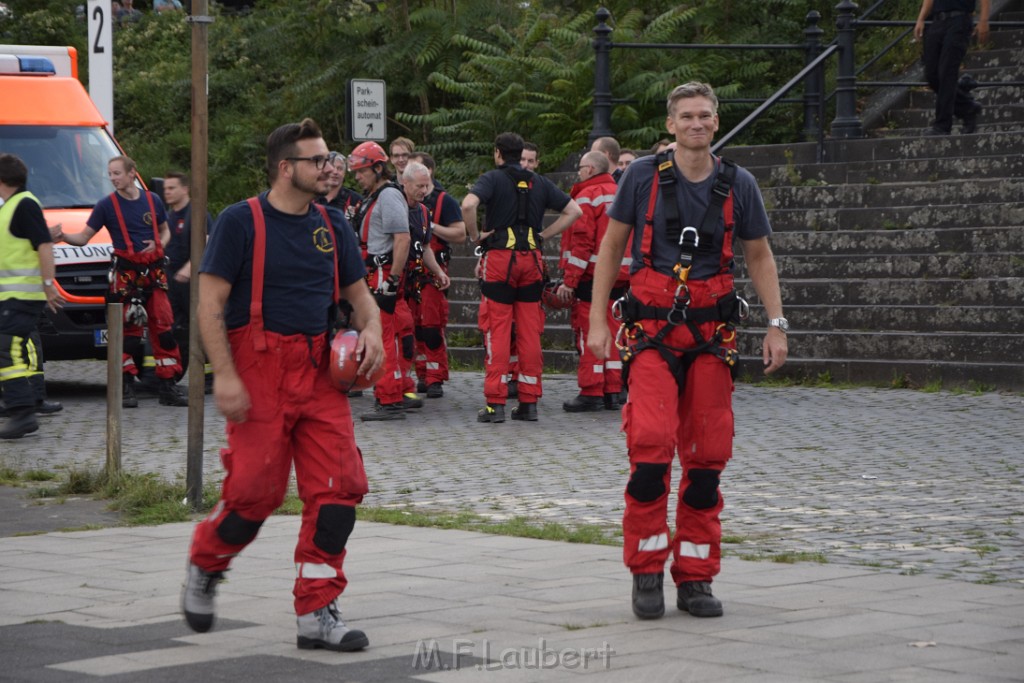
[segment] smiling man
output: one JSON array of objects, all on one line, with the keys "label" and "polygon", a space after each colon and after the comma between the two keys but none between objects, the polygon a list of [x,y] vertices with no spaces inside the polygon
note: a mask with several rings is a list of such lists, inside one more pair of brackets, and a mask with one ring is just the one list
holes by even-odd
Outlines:
[{"label": "smiling man", "polygon": [[[700,618],[723,615],[722,603],[711,592],[711,582],[720,570],[721,539],[719,478],[732,454],[733,420],[732,406],[733,378],[737,358],[735,326],[746,309],[734,290],[734,238],[742,246],[747,269],[769,320],[762,351],[766,374],[776,371],[786,361],[788,323],[783,317],[776,265],[768,241],[771,229],[758,187],[751,173],[711,154],[711,142],[718,129],[717,99],[709,84],[692,82],[674,88],[668,98],[666,128],[675,138],[676,148],[634,161],[624,173],[612,206],[594,277],[593,301],[605,301],[616,282],[627,246],[630,250],[630,291],[618,304],[623,321],[623,360],[628,363],[629,400],[622,414],[630,467],[624,518],[624,561],[633,576],[633,612],[641,619],[659,618],[664,614],[663,575],[665,562],[672,553],[671,576],[677,588],[677,608]],[[607,358],[613,351],[606,306],[591,306],[588,346],[597,359]],[[683,469],[673,538],[666,522],[672,462],[677,452]]]}]

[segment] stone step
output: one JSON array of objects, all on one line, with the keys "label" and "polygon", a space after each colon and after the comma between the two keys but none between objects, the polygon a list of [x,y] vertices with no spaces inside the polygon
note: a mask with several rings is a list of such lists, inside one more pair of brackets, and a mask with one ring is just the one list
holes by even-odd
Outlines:
[{"label": "stone step", "polygon": [[[879,129],[883,131],[905,128],[929,126],[935,115],[934,107],[929,108],[904,108],[891,111],[886,119],[891,127]],[[979,130],[985,132],[981,125],[996,123],[1015,123],[1024,127],[1024,104],[1004,104],[997,107],[989,107],[983,110],[979,117]]]},{"label": "stone step", "polygon": [[1024,252],[1024,230],[1019,227],[992,227],[988,228],[923,228],[911,230],[882,230],[811,232],[776,232],[771,238],[772,250],[778,255],[855,254],[868,255],[906,252],[923,253],[950,253],[958,251],[972,253]]},{"label": "stone step", "polygon": [[[989,38],[986,48],[993,50],[999,50],[1019,48],[1024,46],[1024,30],[1016,28],[1000,28],[990,31]],[[999,18],[1006,21],[1012,21],[1012,19],[1003,19]]]},{"label": "stone step", "polygon": [[993,226],[1024,226],[1024,202],[1007,202],[1002,204],[963,205],[957,204],[899,207],[802,209],[774,210],[770,214],[773,229],[777,231],[806,230],[814,231],[899,229],[925,227],[957,227],[974,225]]},{"label": "stone step", "polygon": [[[1024,277],[1024,252],[1011,253],[959,253],[945,254],[923,253],[901,253],[870,255],[796,255],[776,254],[776,260],[781,277],[790,280],[809,278],[816,279],[831,277],[841,280],[850,280],[862,278],[951,278],[972,279],[977,278]],[[738,273],[743,273],[742,264],[738,264]]]},{"label": "stone step", "polygon": [[[905,138],[924,137],[930,139],[935,139],[928,131],[930,124],[918,127],[879,129],[868,132],[871,137],[898,138]],[[979,120],[974,135],[984,135],[1005,132],[1016,132],[1020,134],[1024,129],[1024,123],[1016,121],[998,122],[987,122]],[[960,119],[955,118],[950,135],[955,136],[965,135],[962,131],[962,123]]]},{"label": "stone step", "polygon": [[[812,304],[808,305],[795,304],[790,300],[786,300],[785,310],[786,316],[794,330],[799,329],[863,331],[905,331],[918,333],[937,332],[953,332],[967,330],[977,333],[1005,333],[1015,330],[1024,330],[1024,306],[898,306],[894,305],[878,306]],[[757,319],[764,321],[760,314]]]},{"label": "stone step", "polygon": [[888,206],[930,206],[943,203],[951,197],[964,204],[981,204],[1005,201],[1006,197],[1024,197],[1024,179],[1005,178],[973,179],[965,180],[949,180],[934,182],[923,182],[802,186],[767,188],[762,191],[767,209],[792,209],[805,207],[826,208],[850,208]]},{"label": "stone step", "polygon": [[969,52],[963,63],[965,70],[971,73],[978,69],[997,68],[1024,65],[1024,51],[1011,47],[997,49],[990,49]]},{"label": "stone step", "polygon": [[[818,304],[864,306],[1019,306],[1024,299],[1024,277],[1008,277],[966,280],[955,277],[926,279],[886,278],[845,281],[828,277],[816,279],[794,279],[784,278],[779,282],[785,306]],[[750,282],[739,278],[736,286],[751,303],[755,309],[758,299]]]},{"label": "stone step", "polygon": [[909,182],[926,180],[930,182],[953,179],[1006,178],[1024,178],[1024,154],[1003,154],[1002,155],[879,161],[864,162],[786,165],[747,167],[757,178],[762,190],[773,187],[824,184],[879,184],[883,182]]},{"label": "stone step", "polygon": [[[993,107],[997,106],[1019,104],[1022,100],[1022,94],[1024,90],[1020,85],[993,86],[992,84],[1001,81],[1008,81],[1021,82],[1024,78],[1015,78],[1003,77],[990,79],[983,86],[972,91],[972,96],[984,105]],[[915,88],[910,91],[906,105],[910,108],[927,108],[935,106],[935,94],[927,88]]]},{"label": "stone step", "polygon": [[[865,138],[846,140],[826,141],[826,163],[832,163],[834,159],[846,163],[889,161],[1019,154],[1024,152],[1024,136],[1013,132],[997,132],[995,133],[941,137],[893,138]],[[798,168],[805,164],[817,164],[816,144],[810,141],[753,147],[730,147],[720,153],[744,167],[751,168],[789,164]]]}]

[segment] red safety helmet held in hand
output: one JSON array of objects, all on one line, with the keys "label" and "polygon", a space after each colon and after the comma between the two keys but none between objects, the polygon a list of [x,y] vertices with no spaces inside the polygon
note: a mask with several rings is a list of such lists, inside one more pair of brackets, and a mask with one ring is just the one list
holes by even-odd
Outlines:
[{"label": "red safety helmet held in hand", "polygon": [[563,280],[559,279],[550,281],[544,285],[542,292],[542,301],[545,306],[550,309],[555,310],[567,309],[571,307],[575,300],[575,295],[571,296],[566,301],[558,297],[557,292],[558,288],[563,284]]},{"label": "red safety helmet held in hand", "polygon": [[371,141],[367,141],[360,144],[352,151],[348,158],[349,170],[353,171],[369,167],[377,163],[386,163],[389,158],[382,147],[376,143]]},{"label": "red safety helmet held in hand", "polygon": [[356,356],[359,332],[349,329],[342,329],[336,334],[331,343],[329,372],[331,384],[337,389],[342,392],[365,389],[369,388],[382,378],[385,372],[385,367],[383,363],[379,366],[378,370],[369,377],[357,374],[362,360]]}]

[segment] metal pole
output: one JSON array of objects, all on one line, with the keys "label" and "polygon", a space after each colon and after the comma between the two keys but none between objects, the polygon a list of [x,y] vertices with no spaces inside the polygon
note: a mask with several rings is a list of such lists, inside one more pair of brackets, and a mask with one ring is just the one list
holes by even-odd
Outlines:
[{"label": "metal pole", "polygon": [[599,137],[611,136],[614,134],[611,128],[611,104],[610,62],[611,42],[609,37],[613,30],[605,23],[612,15],[606,7],[600,7],[596,14],[598,25],[594,28],[595,38],[592,44],[595,51],[593,114],[593,124],[591,133],[588,140],[591,143]]},{"label": "metal pole", "polygon": [[191,155],[191,223],[192,230],[190,250],[191,270],[190,285],[189,368],[189,406],[186,484],[188,501],[193,510],[199,510],[202,502],[203,485],[204,379],[205,356],[201,345],[196,313],[198,301],[198,272],[207,239],[206,229],[208,172],[208,26],[214,20],[208,14],[208,0],[192,0],[192,15],[187,18],[192,25],[192,59],[191,82],[192,86]]},{"label": "metal pole", "polygon": [[[822,123],[818,117],[818,101],[822,96],[822,89],[820,85],[820,79],[823,72],[820,67],[806,77],[804,87],[804,139],[808,141],[816,140],[818,136],[818,130]],[[817,25],[821,18],[820,12],[812,10],[806,15],[806,27],[804,31],[806,50],[806,58],[805,65],[812,63],[820,52],[821,36],[825,32]]]},{"label": "metal pole", "polygon": [[108,303],[106,312],[107,320],[107,417],[106,430],[107,436],[105,473],[108,479],[117,479],[121,473],[121,452],[123,381],[123,303]]},{"label": "metal pole", "polygon": [[836,116],[831,125],[832,138],[857,138],[864,137],[863,127],[856,111],[856,85],[854,44],[855,40],[855,13],[858,8],[852,0],[843,0],[836,6],[837,14],[837,36],[839,48],[838,62],[839,66],[836,82]]}]

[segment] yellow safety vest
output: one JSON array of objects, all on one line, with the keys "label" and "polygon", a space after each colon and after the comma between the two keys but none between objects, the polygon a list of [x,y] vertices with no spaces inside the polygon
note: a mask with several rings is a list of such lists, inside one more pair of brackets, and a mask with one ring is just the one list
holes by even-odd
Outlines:
[{"label": "yellow safety vest", "polygon": [[30,240],[14,236],[11,232],[11,225],[16,208],[22,199],[29,199],[41,205],[35,196],[26,191],[14,195],[0,207],[0,300],[14,299],[46,301],[40,266],[39,257]]}]

